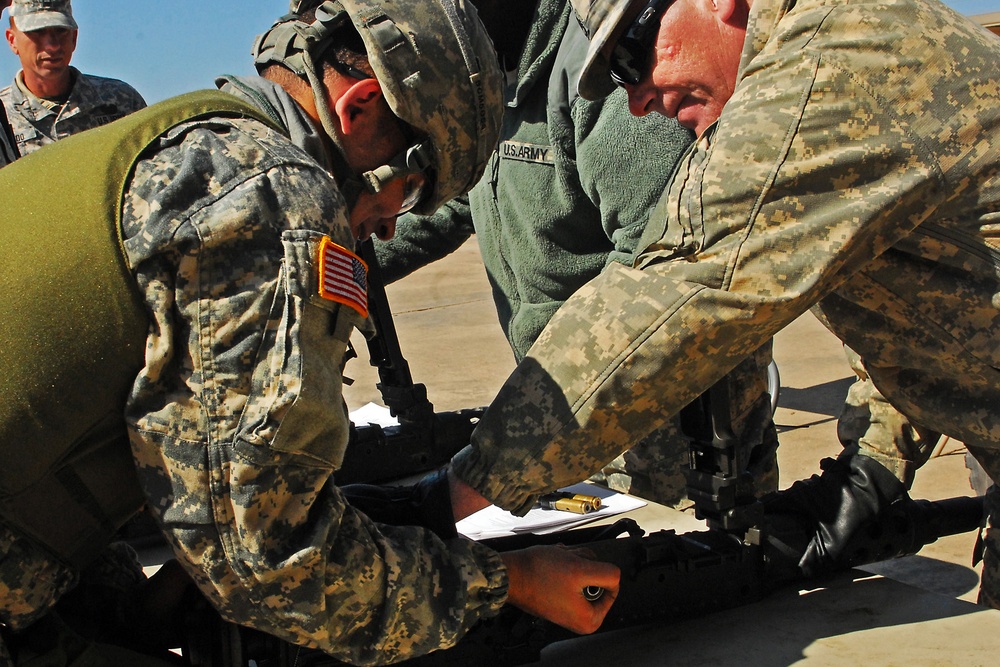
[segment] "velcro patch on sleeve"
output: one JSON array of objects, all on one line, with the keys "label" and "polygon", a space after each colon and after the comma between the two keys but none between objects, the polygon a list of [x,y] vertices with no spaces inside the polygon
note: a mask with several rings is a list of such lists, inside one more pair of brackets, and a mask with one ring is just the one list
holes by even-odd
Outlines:
[{"label": "velcro patch on sleeve", "polygon": [[363,317],[368,316],[367,295],[368,282],[367,277],[367,265],[358,255],[335,243],[328,237],[323,237],[320,242],[319,255],[319,294],[322,298],[349,306]]}]

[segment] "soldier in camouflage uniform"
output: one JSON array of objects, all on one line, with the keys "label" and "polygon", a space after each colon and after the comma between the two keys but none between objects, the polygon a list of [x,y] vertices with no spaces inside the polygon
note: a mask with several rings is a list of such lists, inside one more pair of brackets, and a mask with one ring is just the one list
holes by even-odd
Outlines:
[{"label": "soldier in camouflage uniform", "polygon": [[[0,104],[0,167],[4,166],[13,162],[19,155],[16,147],[16,143],[5,109]],[[0,0],[0,11],[10,6],[10,0]]]},{"label": "soldier in camouflage uniform", "polygon": [[[452,472],[491,501],[516,512],[527,511],[537,494],[596,472],[626,442],[642,437],[721,377],[743,356],[810,308],[862,358],[875,387],[914,423],[962,440],[994,480],[1000,479],[1000,242],[996,220],[1000,202],[1000,116],[996,70],[1000,47],[995,37],[935,0],[886,0],[869,4],[827,0],[729,0],[709,5],[691,0],[613,3],[608,0],[579,0],[576,8],[593,41],[581,81],[581,95],[595,98],[614,89],[611,73],[625,86],[633,113],[661,112],[699,133],[658,205],[634,267],[612,267],[568,300],[512,375],[474,433],[473,444],[455,457]],[[822,569],[855,526],[886,502],[906,492],[903,483],[868,456],[846,456],[804,489],[835,488],[828,518],[804,516],[818,527],[801,565],[808,571]],[[998,607],[1000,537],[992,527],[987,534],[982,600]],[[995,484],[986,502],[994,517],[1000,516]]]},{"label": "soldier in camouflage uniform", "polygon": [[10,10],[10,26],[5,33],[11,49],[20,59],[23,68],[15,75],[13,84],[0,90],[0,97],[9,117],[20,154],[25,155],[65,137],[111,122],[146,106],[145,101],[135,89],[123,81],[84,74],[69,64],[77,43],[78,27],[72,15],[70,0],[14,0]]},{"label": "soldier in camouflage uniform", "polygon": [[[80,202],[109,220],[98,224],[82,213],[70,226],[41,208],[61,205],[51,182],[38,202],[21,203],[21,212],[54,222],[42,228],[2,220],[1,301],[30,312],[50,286],[25,266],[44,264],[44,272],[73,271],[78,245],[89,244],[119,257],[127,279],[80,287],[88,299],[67,299],[47,330],[19,338],[6,327],[0,361],[14,372],[47,356],[73,371],[39,378],[24,373],[0,409],[0,438],[8,465],[0,471],[0,618],[7,633],[28,627],[56,603],[102,546],[108,526],[145,499],[183,567],[224,617],[363,665],[396,661],[453,644],[476,622],[508,602],[582,632],[597,628],[613,599],[592,604],[581,595],[585,585],[617,587],[618,569],[552,546],[501,554],[464,539],[416,527],[377,524],[353,507],[332,479],[347,442],[348,419],[341,392],[343,359],[352,328],[365,328],[365,268],[350,250],[355,239],[391,235],[397,214],[408,209],[429,213],[472,187],[496,143],[503,81],[491,46],[471,7],[452,0],[306,0],[259,38],[253,51],[263,78],[224,77],[222,91],[177,97],[92,132],[69,138],[0,172],[4,192],[43,170],[50,161],[82,165],[76,177],[86,191]],[[25,489],[24,475],[35,472],[51,440],[70,440],[75,446]],[[114,224],[120,214],[120,249],[90,229]],[[88,501],[51,510],[50,496]],[[25,247],[41,230],[50,238],[36,250]],[[49,352],[24,356],[12,341]],[[23,449],[35,453],[30,466],[15,454]],[[56,234],[74,234],[74,242],[56,242]],[[115,193],[108,205],[93,190]],[[95,261],[85,280],[108,263]],[[113,385],[125,389],[116,404]],[[65,512],[87,529],[66,522]]]},{"label": "soldier in camouflage uniform", "polygon": [[[16,147],[16,143],[5,109],[0,104],[0,167],[4,166],[11,163],[19,157],[19,153]],[[10,6],[10,0],[0,0],[0,11]]]},{"label": "soldier in camouflage uniform", "polygon": [[[589,44],[566,0],[477,0],[476,5],[509,73],[501,141],[483,178],[466,198],[449,203],[433,216],[402,216],[393,240],[376,246],[384,277],[391,281],[449,253],[475,232],[492,288],[501,325],[517,361],[521,361],[552,315],[568,297],[612,262],[629,264],[651,209],[693,135],[671,119],[656,115],[639,119],[629,114],[624,90],[594,102],[579,98],[576,83]],[[689,507],[683,473],[688,461],[689,445],[674,419],[606,465],[594,479],[611,487],[678,508]],[[766,372],[772,348],[768,342],[732,374],[734,430],[748,449],[756,449],[754,473],[761,493],[777,489],[776,435],[769,407]]]},{"label": "soldier in camouflage uniform", "polygon": [[942,436],[936,432],[913,423],[887,400],[874,384],[865,369],[863,360],[854,350],[845,346],[846,357],[857,378],[849,389],[837,423],[837,434],[847,453],[862,453],[878,461],[908,486],[912,483],[917,469],[929,460]]},{"label": "soldier in camouflage uniform", "polygon": [[4,108],[0,104],[0,167],[4,166],[11,163],[19,157],[16,142],[8,119]]}]

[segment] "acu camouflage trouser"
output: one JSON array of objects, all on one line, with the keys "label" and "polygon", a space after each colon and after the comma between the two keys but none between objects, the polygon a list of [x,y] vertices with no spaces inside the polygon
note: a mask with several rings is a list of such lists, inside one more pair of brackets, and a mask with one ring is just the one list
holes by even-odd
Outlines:
[{"label": "acu camouflage trouser", "polygon": [[[866,455],[876,459],[891,471],[908,487],[912,484],[917,469],[928,461],[941,438],[941,434],[913,422],[891,405],[871,381],[858,354],[845,346],[848,361],[859,378],[850,389],[838,422],[838,436],[847,451]],[[979,546],[983,567],[979,600],[981,604],[1000,609],[1000,490],[994,483],[986,492],[986,506],[987,522]],[[975,462],[972,487],[979,493],[983,492],[981,477],[1000,478],[1000,450],[969,446],[968,450]]]}]

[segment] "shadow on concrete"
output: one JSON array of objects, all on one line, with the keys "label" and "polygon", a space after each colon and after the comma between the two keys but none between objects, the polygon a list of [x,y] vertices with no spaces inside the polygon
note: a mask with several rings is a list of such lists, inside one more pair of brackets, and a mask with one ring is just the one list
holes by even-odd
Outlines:
[{"label": "shadow on concrete", "polygon": [[[759,603],[681,622],[645,626],[577,639],[552,645],[543,652],[543,666],[572,664],[576,667],[594,667],[612,664],[627,664],[633,667],[669,664],[673,667],[790,667],[829,642],[853,644],[852,633],[897,627],[906,632],[909,653],[936,649],[941,636],[923,637],[910,626],[974,614],[983,609],[974,605],[935,595],[856,570],[840,576],[826,586],[800,592],[794,587],[777,591]],[[888,647],[868,664],[886,664],[893,647]],[[903,635],[891,633],[896,642]],[[871,651],[872,643],[860,643]],[[845,655],[834,650],[833,655]]]},{"label": "shadow on concrete", "polygon": [[781,387],[779,397],[779,408],[823,414],[835,417],[839,415],[849,388],[855,381],[855,377],[851,376],[804,388]]},{"label": "shadow on concrete", "polygon": [[878,563],[874,563],[863,566],[863,570],[894,579],[910,585],[954,598],[958,598],[979,587],[980,580],[976,571],[962,565],[919,555],[913,555]]}]

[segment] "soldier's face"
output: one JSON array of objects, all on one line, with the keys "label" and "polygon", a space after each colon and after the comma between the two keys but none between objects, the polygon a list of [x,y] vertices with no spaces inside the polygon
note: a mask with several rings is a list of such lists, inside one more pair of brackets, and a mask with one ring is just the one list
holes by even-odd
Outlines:
[{"label": "soldier's face", "polygon": [[[392,179],[384,184],[378,193],[362,192],[350,213],[352,231],[358,239],[365,239],[373,234],[382,240],[388,240],[394,235],[398,216],[416,205],[429,184],[424,174],[414,173]],[[410,140],[400,128],[400,123],[386,107],[378,136],[373,136],[367,146],[363,159],[356,161],[362,171],[375,168],[387,163],[398,154],[410,146]]]},{"label": "soldier's face", "polygon": [[47,28],[23,33],[15,27],[7,28],[6,35],[11,49],[19,58],[25,72],[37,78],[46,79],[62,76],[68,68],[77,43],[78,31],[65,28]]},{"label": "soldier's face", "polygon": [[400,209],[407,195],[405,179],[394,179],[385,185],[379,193],[373,194],[362,192],[350,213],[350,220],[352,231],[358,240],[363,240],[374,234],[379,240],[389,240],[394,236],[397,219],[400,214]]},{"label": "soldier's face", "polygon": [[734,23],[731,17],[738,0],[676,0],[663,12],[647,70],[637,84],[625,84],[631,112],[638,117],[654,112],[677,119],[680,124],[700,134],[718,118],[734,90],[747,25],[738,18]]},{"label": "soldier's face", "polygon": [[[339,120],[339,139],[343,155],[350,169],[359,175],[388,165],[405,150],[414,145],[415,138],[411,129],[393,114],[376,79],[363,73],[340,74],[338,68],[331,68],[326,72],[327,102]],[[408,173],[382,182],[377,192],[362,191],[349,213],[352,233],[356,239],[362,240],[374,235],[383,240],[389,240],[394,235],[397,217],[417,204],[429,186],[424,173]]]}]

